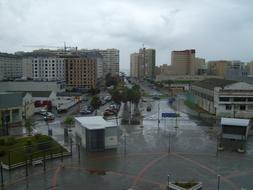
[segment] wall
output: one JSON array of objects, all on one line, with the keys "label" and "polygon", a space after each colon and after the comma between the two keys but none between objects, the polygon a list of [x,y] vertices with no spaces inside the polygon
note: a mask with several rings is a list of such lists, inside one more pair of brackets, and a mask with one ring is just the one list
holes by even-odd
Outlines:
[{"label": "wall", "polygon": [[106,128],[105,131],[105,149],[107,149],[116,148],[118,144],[118,133],[117,129],[118,131],[117,127],[108,127],[110,128]]}]

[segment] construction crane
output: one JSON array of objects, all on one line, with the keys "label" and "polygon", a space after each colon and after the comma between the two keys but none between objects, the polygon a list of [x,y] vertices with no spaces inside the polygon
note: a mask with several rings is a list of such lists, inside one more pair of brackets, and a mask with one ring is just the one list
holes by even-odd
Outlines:
[{"label": "construction crane", "polygon": [[45,45],[24,45],[24,47],[37,48],[55,48],[63,50],[65,54],[67,51],[68,50],[75,49],[76,53],[77,51],[77,46],[75,47],[67,46],[65,42],[64,41],[64,46],[53,46],[47,45],[49,46]]}]

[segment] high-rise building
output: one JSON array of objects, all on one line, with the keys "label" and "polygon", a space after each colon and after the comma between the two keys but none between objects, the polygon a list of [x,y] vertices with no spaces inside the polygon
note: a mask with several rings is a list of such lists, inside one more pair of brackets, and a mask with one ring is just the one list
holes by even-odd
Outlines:
[{"label": "high-rise building", "polygon": [[172,51],[171,56],[171,63],[173,71],[176,75],[195,75],[195,70],[196,72],[195,65],[195,49],[189,49],[191,50],[176,51]]},{"label": "high-rise building", "polygon": [[144,72],[140,75],[146,77],[153,79],[155,78],[155,72],[156,58],[156,54],[155,49],[151,49],[141,48],[139,51],[139,60],[141,67],[141,71]]},{"label": "high-rise building", "polygon": [[86,89],[95,88],[97,80],[97,65],[96,60],[94,57],[86,56],[69,56],[64,58],[65,64],[65,74],[66,84],[68,87],[75,88],[81,88]]},{"label": "high-rise building", "polygon": [[205,59],[196,57],[195,60],[195,69],[194,74],[197,75],[201,75],[206,74],[207,68],[206,64],[205,63]]},{"label": "high-rise building", "polygon": [[139,54],[137,53],[132,53],[130,56],[130,76],[132,77],[139,78]]},{"label": "high-rise building", "polygon": [[22,60],[21,56],[16,55],[12,54],[4,53],[0,53],[0,79],[12,79],[21,78],[22,76]]},{"label": "high-rise building", "polygon": [[208,74],[213,75],[224,77],[226,72],[230,67],[231,69],[231,61],[223,60],[218,60],[216,61],[209,61],[208,64]]},{"label": "high-rise building", "polygon": [[253,75],[253,61],[249,62],[247,64],[247,70],[249,75]]},{"label": "high-rise building", "polygon": [[143,78],[147,78],[154,79],[155,77],[155,70],[156,58],[156,54],[154,49],[150,49],[142,48],[140,50],[139,48],[139,53],[134,53],[130,55],[130,59],[131,75],[132,77]]},{"label": "high-rise building", "polygon": [[100,53],[102,55],[103,63],[103,73],[105,77],[107,75],[105,74],[118,75],[119,73],[119,50],[117,49],[107,49],[103,50],[99,49],[81,49],[79,52],[89,53],[96,52]]}]

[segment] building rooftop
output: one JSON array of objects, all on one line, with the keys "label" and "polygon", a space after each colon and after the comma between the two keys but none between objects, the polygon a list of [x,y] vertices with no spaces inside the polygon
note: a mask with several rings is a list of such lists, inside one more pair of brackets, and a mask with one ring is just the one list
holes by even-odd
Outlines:
[{"label": "building rooftop", "polygon": [[0,109],[5,108],[18,107],[22,106],[22,101],[23,101],[22,97],[23,97],[22,93],[6,92],[0,92]]},{"label": "building rooftop", "polygon": [[246,119],[229,118],[222,118],[221,121],[221,125],[237,126],[240,126],[245,127],[249,126],[250,120]]},{"label": "building rooftop", "polygon": [[101,116],[92,116],[90,117],[75,117],[75,120],[81,124],[81,126],[90,130],[103,129],[110,127],[114,127],[117,126],[115,121],[111,120],[112,121],[107,121]]},{"label": "building rooftop", "polygon": [[221,79],[216,79],[218,78],[214,79],[214,78],[212,79],[208,79],[204,80],[194,83],[193,82],[193,86],[196,86],[212,90],[216,87],[220,87],[223,88],[228,85],[233,84],[238,82],[236,81]]},{"label": "building rooftop", "polygon": [[51,95],[52,91],[32,91],[34,92],[29,92],[32,96],[33,97],[49,97]]}]

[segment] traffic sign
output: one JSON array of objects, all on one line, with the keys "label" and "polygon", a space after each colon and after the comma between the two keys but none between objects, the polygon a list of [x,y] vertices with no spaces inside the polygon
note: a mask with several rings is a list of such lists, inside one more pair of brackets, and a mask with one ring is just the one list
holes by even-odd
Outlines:
[{"label": "traffic sign", "polygon": [[162,117],[164,118],[169,117],[178,117],[178,114],[176,113],[162,113]]}]

